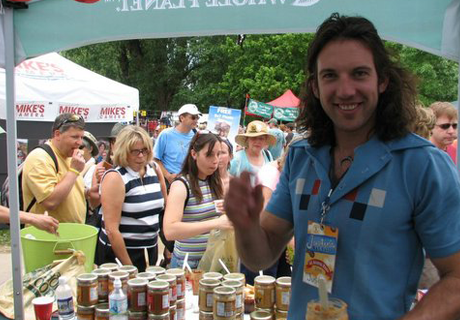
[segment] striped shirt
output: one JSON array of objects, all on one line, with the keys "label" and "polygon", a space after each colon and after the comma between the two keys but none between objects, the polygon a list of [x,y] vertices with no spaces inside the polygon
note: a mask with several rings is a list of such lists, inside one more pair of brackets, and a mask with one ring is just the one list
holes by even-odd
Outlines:
[{"label": "striped shirt", "polygon": [[[148,164],[145,175],[141,178],[137,172],[128,167],[125,168],[121,167],[107,171],[108,172],[114,171],[119,173],[125,185],[125,198],[122,206],[121,219],[119,229],[123,237],[127,249],[151,248],[157,246],[157,241],[159,226],[159,215],[162,211],[164,207],[164,199],[161,190],[161,185],[154,169]],[[103,218],[102,223],[102,230],[99,239],[102,243],[110,246]],[[101,206],[100,212],[103,216],[103,209]]]},{"label": "striped shirt", "polygon": [[[216,200],[210,189],[208,182],[199,180],[199,186],[203,196],[203,199],[199,204],[196,197],[191,192],[189,187],[189,198],[183,214],[182,222],[193,223],[217,218],[219,215],[215,209],[214,200]],[[208,232],[183,240],[176,240],[173,253],[178,260],[183,260],[186,253],[189,253],[188,261],[197,260],[199,261],[205,252],[209,236],[209,232]]]}]

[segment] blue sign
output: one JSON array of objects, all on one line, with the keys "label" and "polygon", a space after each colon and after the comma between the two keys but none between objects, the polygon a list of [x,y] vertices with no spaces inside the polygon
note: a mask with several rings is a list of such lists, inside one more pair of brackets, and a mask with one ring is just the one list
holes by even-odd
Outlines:
[{"label": "blue sign", "polygon": [[207,129],[214,133],[218,134],[221,137],[227,138],[232,144],[235,150],[236,145],[235,141],[235,137],[238,133],[238,131],[241,115],[241,110],[237,109],[233,109],[224,107],[210,106],[209,109],[208,122]]}]

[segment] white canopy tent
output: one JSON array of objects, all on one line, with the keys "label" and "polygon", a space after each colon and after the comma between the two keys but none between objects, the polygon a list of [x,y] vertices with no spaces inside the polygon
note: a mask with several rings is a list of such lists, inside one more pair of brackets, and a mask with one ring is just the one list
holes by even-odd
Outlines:
[{"label": "white canopy tent", "polygon": [[[54,121],[57,115],[67,112],[81,115],[87,122],[125,122],[133,120],[133,110],[137,111],[139,107],[139,91],[136,89],[102,76],[78,65],[56,53],[50,53],[23,62],[15,67],[16,107],[16,120],[39,121]],[[0,68],[0,119],[6,119],[6,99],[5,70]]]}]

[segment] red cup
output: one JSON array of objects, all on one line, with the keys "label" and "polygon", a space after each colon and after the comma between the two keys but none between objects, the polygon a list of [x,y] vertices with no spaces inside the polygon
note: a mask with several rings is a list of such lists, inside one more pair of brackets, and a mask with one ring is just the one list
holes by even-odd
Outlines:
[{"label": "red cup", "polygon": [[41,297],[33,298],[32,303],[34,306],[34,308],[36,320],[50,320],[51,318],[52,310],[54,299],[53,297],[47,297],[45,296]]}]

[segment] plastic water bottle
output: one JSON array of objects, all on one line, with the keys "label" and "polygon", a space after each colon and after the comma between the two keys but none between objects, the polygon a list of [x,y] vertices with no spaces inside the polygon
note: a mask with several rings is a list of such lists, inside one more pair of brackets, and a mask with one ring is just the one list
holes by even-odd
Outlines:
[{"label": "plastic water bottle", "polygon": [[64,275],[59,278],[59,285],[55,292],[57,302],[58,310],[59,320],[65,320],[74,319],[75,316],[72,291],[70,287],[67,283],[67,279]]},{"label": "plastic water bottle", "polygon": [[127,310],[128,308],[128,303],[127,296],[124,292],[122,288],[122,284],[119,278],[116,278],[114,282],[114,287],[113,291],[109,294],[109,313],[110,311],[109,320],[128,320],[128,314]]}]

